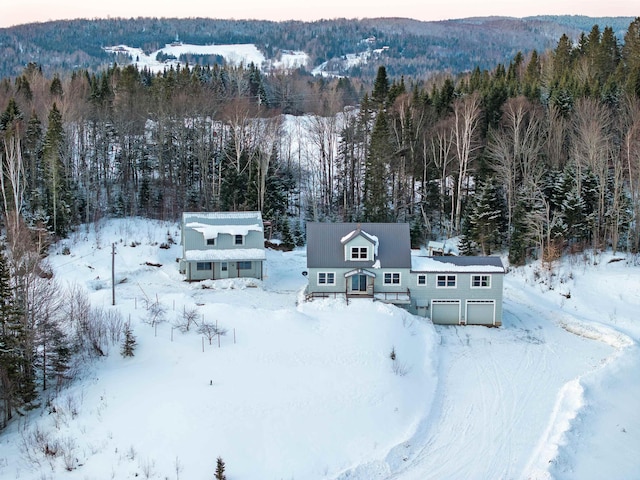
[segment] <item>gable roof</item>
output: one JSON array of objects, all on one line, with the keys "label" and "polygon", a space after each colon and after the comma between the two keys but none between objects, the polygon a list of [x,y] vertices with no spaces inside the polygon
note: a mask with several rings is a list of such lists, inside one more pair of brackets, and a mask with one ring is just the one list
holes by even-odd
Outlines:
[{"label": "gable roof", "polygon": [[417,272],[458,272],[481,273],[504,273],[505,269],[500,258],[493,256],[433,256],[412,256],[412,271]]},{"label": "gable roof", "polygon": [[249,231],[255,231],[262,232],[264,227],[260,211],[253,211],[251,212],[201,212],[197,213],[187,212],[183,213],[183,226],[202,233],[205,239],[217,238],[220,233],[226,234],[246,236]]},{"label": "gable roof", "polygon": [[336,223],[308,222],[306,226],[307,240],[307,268],[357,268],[364,267],[371,268],[375,261],[366,262],[345,260],[344,245],[357,236],[361,235],[375,245],[377,242],[378,251],[375,260],[377,268],[411,268],[411,263],[409,223]]}]

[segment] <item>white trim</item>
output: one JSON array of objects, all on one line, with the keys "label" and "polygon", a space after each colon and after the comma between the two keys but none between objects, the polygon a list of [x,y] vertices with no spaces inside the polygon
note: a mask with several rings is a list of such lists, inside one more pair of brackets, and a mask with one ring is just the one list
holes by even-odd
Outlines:
[{"label": "white trim", "polygon": [[[384,272],[383,275],[383,285],[387,286],[402,285],[402,276],[401,272]],[[394,283],[394,275],[398,275],[398,281]],[[390,282],[387,282],[387,275],[391,275],[390,280]]]},{"label": "white trim", "polygon": [[[457,275],[453,274],[437,274],[435,284],[436,288],[447,288],[452,289],[457,288]],[[441,277],[445,277],[445,285],[439,285],[439,282]],[[448,285],[450,277],[454,277],[454,285],[452,286]]]},{"label": "white trim", "polygon": [[[428,284],[428,276],[426,273],[416,274],[416,285],[419,287],[426,287]],[[423,277],[424,277],[424,283],[420,283],[420,278]]]},{"label": "white trim", "polygon": [[[365,246],[348,246],[348,261],[368,261],[370,258],[369,251],[369,247]],[[365,258],[360,257],[363,250],[365,250],[366,254]],[[354,251],[357,250],[355,259],[354,256]]]},{"label": "white trim", "polygon": [[[492,275],[488,274],[472,274],[470,277],[470,288],[475,289],[489,289],[491,288],[492,280]],[[474,278],[480,278],[480,285],[475,286],[474,283]],[[488,285],[482,285],[483,281],[483,277],[486,277],[488,280]]]},{"label": "white trim", "polygon": [[[236,246],[241,246],[245,245],[245,235],[239,234],[234,234],[233,239],[233,245]],[[239,236],[241,239],[241,243],[238,243],[237,240]]]},{"label": "white trim", "polygon": [[[324,271],[320,272],[317,272],[316,284],[319,286],[335,286],[336,284],[336,273],[332,271]],[[320,275],[324,275],[325,277],[325,282],[323,283],[320,282]],[[329,275],[333,275],[333,282],[329,282]]]},{"label": "white trim", "polygon": [[477,300],[466,300],[465,305],[465,318],[468,325],[468,312],[469,306],[474,304],[479,305],[483,305],[493,304],[492,325],[496,326],[496,302],[494,299],[490,300]]}]

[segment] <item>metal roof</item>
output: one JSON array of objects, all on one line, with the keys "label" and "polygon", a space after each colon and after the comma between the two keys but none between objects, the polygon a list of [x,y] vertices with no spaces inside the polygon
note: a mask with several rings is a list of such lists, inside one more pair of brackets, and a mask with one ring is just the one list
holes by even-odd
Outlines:
[{"label": "metal roof", "polygon": [[457,271],[464,272],[500,272],[504,273],[504,267],[500,258],[495,256],[414,256],[413,259],[412,271],[417,272],[442,272],[449,271],[453,272]]},{"label": "metal roof", "polygon": [[246,212],[183,212],[183,225],[190,222],[201,222],[210,225],[247,225],[256,224],[263,225],[262,217],[260,211],[250,211]]},{"label": "metal roof", "polygon": [[372,268],[374,261],[345,261],[344,246],[340,240],[358,229],[369,237],[378,237],[378,255],[375,262],[379,262],[379,268],[411,268],[411,260],[409,223],[334,223],[310,222],[306,224],[307,242],[307,268],[314,268]]}]

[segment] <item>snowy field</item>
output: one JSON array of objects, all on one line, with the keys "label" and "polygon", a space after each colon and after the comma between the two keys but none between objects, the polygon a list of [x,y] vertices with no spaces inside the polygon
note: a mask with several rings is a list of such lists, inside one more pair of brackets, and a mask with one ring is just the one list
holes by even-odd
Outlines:
[{"label": "snowy field", "polygon": [[[640,479],[640,373],[640,268],[620,254],[613,263],[610,255],[576,257],[557,267],[553,276],[536,265],[510,271],[506,277],[503,328],[439,327],[397,308],[376,302],[331,300],[300,303],[306,261],[304,248],[288,252],[267,251],[266,279],[186,283],[178,272],[179,244],[158,248],[170,235],[179,243],[178,225],[138,219],[114,220],[80,231],[52,250],[50,262],[61,285],[84,288],[94,306],[116,311],[131,322],[138,344],[134,358],[122,358],[116,344],[106,358],[88,366],[85,376],[51,399],[51,406],[31,413],[0,433],[0,479],[212,479],[217,457],[224,458],[228,479],[368,480],[373,479]],[[216,323],[228,333],[209,342],[193,330],[183,333],[172,327],[186,310],[196,310],[198,322]],[[58,457],[27,455],[24,441],[39,432],[66,452]],[[152,328],[144,304],[156,301],[164,307],[166,321]],[[111,306],[111,243],[116,243],[116,306]],[[60,254],[66,245],[72,254]]]},{"label": "snowy field", "polygon": [[135,65],[141,70],[145,68],[154,73],[158,73],[173,66],[184,65],[176,60],[169,60],[161,62],[156,59],[158,54],[172,55],[178,59],[182,54],[203,55],[218,55],[223,57],[228,64],[236,66],[242,65],[246,66],[252,63],[259,68],[268,69],[292,69],[307,65],[309,58],[306,53],[299,51],[282,51],[277,59],[267,59],[254,44],[194,45],[177,42],[173,44],[168,44],[164,47],[148,55],[140,48],[136,48],[123,45],[104,47],[107,52],[124,54],[130,57]]}]

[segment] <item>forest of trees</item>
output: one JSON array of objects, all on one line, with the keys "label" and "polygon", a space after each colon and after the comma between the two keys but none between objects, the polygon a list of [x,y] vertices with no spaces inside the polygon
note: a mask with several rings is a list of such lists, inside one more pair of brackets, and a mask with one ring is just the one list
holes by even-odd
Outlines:
[{"label": "forest of trees", "polygon": [[516,52],[545,51],[552,48],[561,34],[566,33],[571,38],[577,38],[580,32],[588,32],[593,24],[609,25],[620,37],[634,18],[616,17],[598,19],[580,16],[518,18],[494,17],[425,22],[406,18],[350,19],[330,19],[311,22],[293,21],[236,20],[204,18],[124,18],[64,20],[21,25],[0,29],[0,77],[20,75],[25,65],[30,62],[37,63],[46,75],[76,69],[99,71],[114,61],[114,55],[106,52],[103,47],[121,45],[139,48],[150,54],[178,38],[184,43],[200,45],[253,43],[269,60],[276,59],[283,50],[302,50],[310,57],[307,72],[327,61],[342,75],[371,81],[375,77],[378,64],[374,62],[355,65],[343,62],[344,56],[387,47],[384,53],[384,63],[390,75],[423,78],[442,71],[457,73],[470,70],[477,65],[482,69],[491,68],[498,63],[507,63]]},{"label": "forest of trees", "polygon": [[81,69],[70,74],[45,76],[37,64],[29,64],[19,76],[0,80],[0,181],[3,233],[0,254],[0,430],[18,413],[38,404],[42,390],[57,388],[73,376],[77,359],[108,354],[110,346],[120,341],[123,319],[92,307],[79,289],[62,292],[46,263],[47,245],[81,226],[109,217],[137,215],[175,221],[183,211],[260,210],[280,234],[303,230],[305,220],[389,222],[409,222],[414,245],[429,239],[459,236],[463,254],[506,253],[514,266],[535,258],[548,262],[585,248],[623,250],[637,254],[640,243],[640,17],[632,22],[622,40],[609,28],[595,27],[575,44],[562,35],[553,51],[517,55],[507,64],[458,76],[441,75],[427,82],[389,76],[385,66],[379,66],[372,88],[346,78],[322,79],[284,72],[263,75],[257,67],[196,66],[154,74],[118,64],[96,74]]}]

